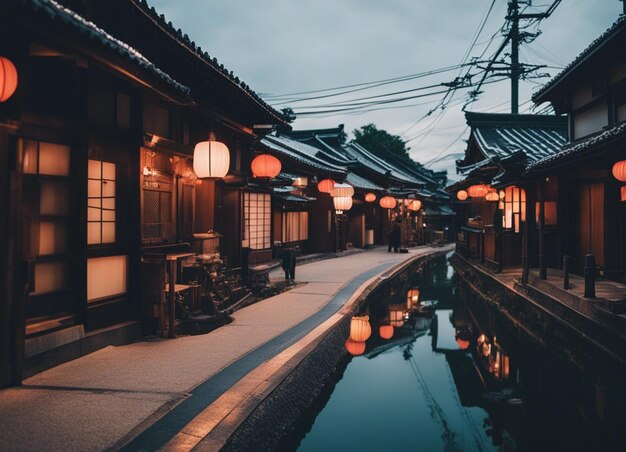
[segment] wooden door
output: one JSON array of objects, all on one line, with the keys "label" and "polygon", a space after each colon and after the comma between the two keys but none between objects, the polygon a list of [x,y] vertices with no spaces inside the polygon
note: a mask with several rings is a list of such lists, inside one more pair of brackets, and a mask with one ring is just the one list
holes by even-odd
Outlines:
[{"label": "wooden door", "polygon": [[597,265],[604,266],[605,229],[604,224],[605,220],[604,203],[604,183],[585,183],[580,187],[578,225],[579,247],[577,267],[582,271],[584,264],[585,255],[590,254],[594,254]]}]

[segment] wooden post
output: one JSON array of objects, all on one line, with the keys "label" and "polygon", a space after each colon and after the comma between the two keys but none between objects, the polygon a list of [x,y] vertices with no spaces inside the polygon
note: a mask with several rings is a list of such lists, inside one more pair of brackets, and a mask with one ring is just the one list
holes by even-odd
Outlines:
[{"label": "wooden post", "polygon": [[585,256],[584,279],[585,283],[584,292],[584,298],[595,298],[595,283],[596,265],[595,258],[593,254],[588,254]]},{"label": "wooden post", "polygon": [[175,289],[177,266],[177,262],[176,258],[168,258],[169,268],[169,294],[168,298],[169,308],[169,313],[168,317],[169,323],[169,338],[176,338],[175,325],[175,302],[176,294]]},{"label": "wooden post", "polygon": [[[528,236],[529,232],[528,221],[528,209],[527,207],[526,217],[526,221],[523,222],[522,227],[522,284],[528,284],[529,274],[529,267],[528,248],[529,240]],[[527,199],[527,204],[530,204]]]},{"label": "wooden post", "polygon": [[570,258],[568,255],[564,255],[563,260],[563,288],[566,290],[570,289],[569,288],[569,272]]},{"label": "wooden post", "polygon": [[539,274],[540,278],[544,280],[547,279],[547,272],[545,260],[544,249],[544,235],[545,215],[544,192],[544,182],[541,178],[538,183],[539,183]]}]

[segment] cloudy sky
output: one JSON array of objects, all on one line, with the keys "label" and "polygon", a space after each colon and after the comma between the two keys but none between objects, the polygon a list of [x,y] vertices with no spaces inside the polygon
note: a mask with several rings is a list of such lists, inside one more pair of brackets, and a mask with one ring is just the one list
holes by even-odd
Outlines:
[{"label": "cloudy sky", "polygon": [[[507,0],[496,0],[488,17],[491,0],[185,0],[150,0],[151,4],[177,27],[181,28],[197,43],[278,108],[290,106],[298,112],[341,109],[333,103],[359,104],[364,97],[378,96],[375,101],[426,94],[443,90],[436,85],[450,81],[466,71],[453,70],[335,96],[298,102],[303,97],[326,96],[366,86],[282,97],[278,95],[320,90],[390,79],[455,66],[462,61],[483,19],[487,16],[484,28],[469,56],[479,56],[494,37],[484,55],[489,58],[502,41],[501,29],[507,9]],[[301,117],[294,122],[294,129],[332,127],[344,123],[347,132],[371,122],[408,140],[412,157],[436,169],[447,168],[455,178],[453,161],[463,150],[467,133],[462,108],[467,90],[458,90],[443,112],[438,110],[420,121],[442,98],[443,94],[431,95],[390,104],[377,105],[378,110],[356,111]],[[541,36],[521,49],[521,61],[550,66],[540,72],[554,75],[615,21],[623,8],[619,0],[563,0],[552,16],[539,24]],[[510,112],[510,86],[507,80],[483,86],[484,94],[467,108],[475,111]],[[549,78],[521,82],[520,93],[521,113],[533,107],[529,100],[532,92]],[[533,0],[528,11],[539,12],[544,10],[553,0]],[[415,90],[432,85],[429,89]]]}]

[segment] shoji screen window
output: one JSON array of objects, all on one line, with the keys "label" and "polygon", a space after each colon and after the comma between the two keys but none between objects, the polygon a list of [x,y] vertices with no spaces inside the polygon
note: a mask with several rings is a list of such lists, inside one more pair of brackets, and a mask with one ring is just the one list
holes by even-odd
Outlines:
[{"label": "shoji screen window", "polygon": [[116,169],[115,164],[107,162],[92,160],[88,160],[88,214],[87,218],[88,222],[87,240],[89,245],[107,243],[114,243],[116,240],[116,201],[115,197],[116,193]]},{"label": "shoji screen window", "polygon": [[271,194],[245,192],[243,200],[244,206],[244,237],[242,245],[254,249],[265,249],[270,248],[271,238]]},{"label": "shoji screen window", "polygon": [[27,318],[52,315],[68,311],[70,297],[66,295],[70,285],[70,275],[69,258],[71,254],[70,229],[72,217],[70,167],[70,147],[65,145],[29,140],[20,140],[21,168],[24,175],[22,228],[24,232],[24,257],[34,262],[34,279],[31,288],[32,302],[27,305]]},{"label": "shoji screen window", "polygon": [[518,234],[520,231],[520,223],[526,220],[526,194],[524,190],[514,186],[510,186],[505,189],[504,208],[503,225],[504,229],[512,230]]}]

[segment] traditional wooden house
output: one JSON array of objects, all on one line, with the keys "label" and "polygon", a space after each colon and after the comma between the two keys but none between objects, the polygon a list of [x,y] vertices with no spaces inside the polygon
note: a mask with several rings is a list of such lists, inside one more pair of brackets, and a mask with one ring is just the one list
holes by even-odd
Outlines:
[{"label": "traditional wooden house", "polygon": [[[602,275],[607,278],[625,282],[626,230],[626,190],[623,185],[626,181],[626,97],[624,89],[626,85],[626,16],[621,16],[610,28],[532,97],[536,104],[549,102],[557,113],[567,115],[570,140],[560,151],[531,164],[526,176],[537,185],[540,206],[538,222],[540,232],[535,245],[540,251],[540,267],[544,273],[547,266],[560,267],[564,255],[570,256],[572,270],[580,274],[584,271],[585,255],[593,255]],[[553,244],[550,235],[551,227],[559,231],[557,243]]]},{"label": "traditional wooden house", "polygon": [[466,112],[466,120],[471,129],[464,159],[457,161],[457,171],[467,176],[447,189],[457,197],[457,225],[459,250],[471,257],[477,258],[495,270],[511,266],[520,266],[522,262],[522,237],[524,225],[528,225],[529,234],[534,234],[535,215],[534,188],[525,177],[525,169],[533,163],[556,154],[567,141],[567,118],[553,115],[521,115]]},{"label": "traditional wooden house", "polygon": [[[2,295],[0,305],[0,386],[19,383],[24,375],[108,345],[136,339],[142,334],[141,320],[148,314],[142,305],[141,260],[147,249],[191,241],[193,232],[222,231],[222,252],[235,267],[247,242],[261,257],[270,247],[271,230],[265,221],[252,223],[246,211],[271,220],[271,190],[261,184],[249,184],[253,143],[276,124],[289,127],[284,117],[260,100],[250,89],[142,3],[129,0],[117,2],[68,1],[77,11],[50,0],[28,0],[0,3],[0,56],[10,61],[17,74],[18,88],[11,97],[0,96],[0,192],[5,214],[0,217],[0,276]],[[199,180],[194,171],[194,144],[207,140],[211,131],[229,148],[224,180]]]}]

